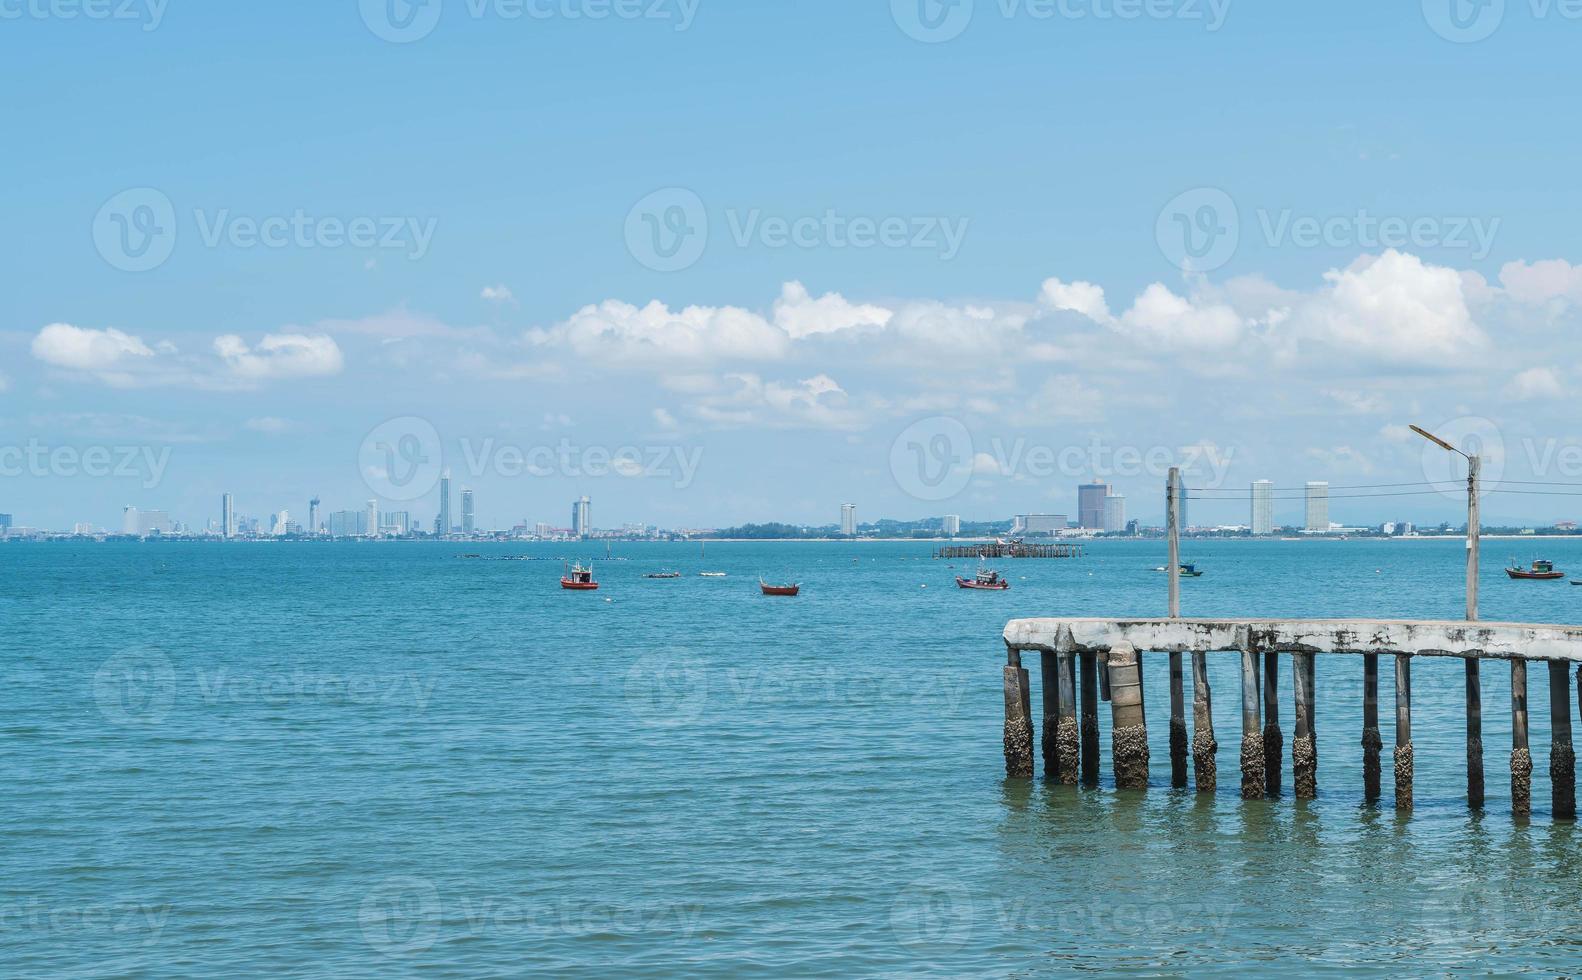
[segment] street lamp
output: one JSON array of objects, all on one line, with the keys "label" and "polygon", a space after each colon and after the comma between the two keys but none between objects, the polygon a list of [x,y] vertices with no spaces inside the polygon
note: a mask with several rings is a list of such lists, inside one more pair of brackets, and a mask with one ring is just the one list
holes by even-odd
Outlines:
[{"label": "street lamp", "polygon": [[[1466,619],[1470,622],[1478,620],[1478,584],[1480,527],[1478,489],[1481,461],[1479,456],[1468,454],[1416,425],[1411,425],[1412,430],[1442,448],[1467,458],[1468,464],[1467,583]],[[1469,806],[1480,807],[1484,800],[1484,786],[1481,731],[1481,688],[1479,660],[1475,657],[1465,658],[1467,722],[1468,789]],[[1513,661],[1513,672],[1518,663]]]}]

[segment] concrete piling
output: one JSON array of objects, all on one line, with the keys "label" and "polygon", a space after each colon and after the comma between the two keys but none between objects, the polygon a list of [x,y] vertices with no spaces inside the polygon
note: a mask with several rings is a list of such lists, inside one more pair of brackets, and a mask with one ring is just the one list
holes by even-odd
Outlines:
[{"label": "concrete piling", "polygon": [[1293,669],[1295,700],[1295,730],[1292,755],[1295,793],[1298,799],[1314,799],[1317,794],[1317,757],[1314,733],[1313,654],[1295,653],[1293,657]]},{"label": "concrete piling", "polygon": [[1051,651],[1041,651],[1040,656],[1041,690],[1042,694],[1042,713],[1040,731],[1040,741],[1045,780],[1056,783],[1059,779],[1059,765],[1057,751],[1057,739],[1059,712],[1059,687],[1057,654]]},{"label": "concrete piling", "polygon": [[1081,671],[1081,696],[1080,719],[1081,782],[1085,787],[1098,785],[1100,752],[1099,739],[1098,714],[1099,690],[1098,686],[1096,656],[1092,653],[1082,653],[1080,657]]},{"label": "concrete piling", "polygon": [[1032,778],[1034,774],[1033,742],[1028,671],[1021,666],[1020,653],[1012,649],[1009,655],[1009,662],[1004,671],[1004,701],[1005,705],[1004,746],[1007,776],[1011,778]]},{"label": "concrete piling", "polygon": [[1528,737],[1527,674],[1525,660],[1513,659],[1512,664],[1512,694],[1513,744],[1511,760],[1512,809],[1514,815],[1525,816],[1531,812],[1531,776],[1533,769]]},{"label": "concrete piling", "polygon": [[1555,820],[1572,820],[1576,819],[1575,758],[1572,737],[1569,691],[1569,667],[1566,661],[1548,661],[1552,742],[1550,761],[1553,816]]},{"label": "concrete piling", "polygon": [[1480,662],[1477,657],[1468,657],[1465,662],[1467,729],[1467,778],[1469,807],[1476,809],[1482,808],[1485,798],[1485,786],[1481,729],[1481,691]]},{"label": "concrete piling", "polygon": [[1364,749],[1364,768],[1365,800],[1372,805],[1381,797],[1381,762],[1382,738],[1379,726],[1378,705],[1378,654],[1364,654],[1364,676],[1363,699],[1364,725],[1361,743]]},{"label": "concrete piling", "polygon": [[1112,759],[1117,789],[1145,789],[1148,783],[1149,755],[1141,682],[1141,671],[1136,649],[1129,643],[1122,642],[1111,647],[1108,659],[1112,713]]},{"label": "concrete piling", "polygon": [[1192,664],[1194,687],[1194,725],[1192,749],[1194,768],[1194,778],[1197,792],[1213,794],[1217,788],[1217,742],[1214,737],[1210,687],[1206,670],[1206,654],[1195,651],[1192,655]]},{"label": "concrete piling", "polygon": [[1277,797],[1281,790],[1281,775],[1283,756],[1283,737],[1280,726],[1278,704],[1278,674],[1279,654],[1274,651],[1264,653],[1263,683],[1264,739],[1266,786],[1267,796]]},{"label": "concrete piling", "polygon": [[1257,654],[1250,649],[1242,651],[1242,747],[1241,751],[1242,797],[1247,800],[1264,798],[1266,790],[1265,753],[1261,721],[1261,694]]},{"label": "concrete piling", "polygon": [[1171,713],[1169,730],[1170,752],[1173,788],[1182,789],[1188,785],[1187,767],[1188,751],[1188,740],[1184,712],[1184,701],[1182,653],[1172,651],[1169,655],[1170,673]]},{"label": "concrete piling", "polygon": [[1078,785],[1080,760],[1079,731],[1077,716],[1075,664],[1074,657],[1069,653],[1059,654],[1057,686],[1059,701],[1056,741],[1057,745],[1057,765],[1058,779],[1062,784],[1073,786]]},{"label": "concrete piling", "polygon": [[1414,754],[1411,731],[1411,702],[1410,655],[1398,654],[1396,658],[1396,724],[1394,757],[1395,765],[1395,797],[1397,810],[1409,810],[1413,808]]}]

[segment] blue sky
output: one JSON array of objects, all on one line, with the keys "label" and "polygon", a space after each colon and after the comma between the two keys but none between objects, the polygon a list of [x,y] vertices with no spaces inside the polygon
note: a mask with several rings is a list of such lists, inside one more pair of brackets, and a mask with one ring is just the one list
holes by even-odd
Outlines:
[{"label": "blue sky", "polygon": [[[1451,472],[1403,432],[1409,422],[1480,436],[1507,478],[1582,483],[1582,430],[1575,417],[1579,139],[1570,120],[1582,21],[1543,1],[1296,5],[1179,0],[715,2],[342,0],[255,5],[27,0],[0,10],[0,78],[6,86],[0,309],[0,507],[26,525],[115,524],[122,506],[162,507],[201,525],[231,489],[245,513],[300,512],[314,493],[332,510],[416,491],[380,470],[377,433],[416,426],[460,484],[476,487],[481,523],[563,522],[575,495],[593,496],[596,522],[707,526],[766,519],[833,522],[848,499],[865,518],[1074,510],[1076,483],[1107,474],[1145,520],[1158,515],[1162,464],[1194,463],[1189,483],[1415,482]],[[1335,502],[1337,521],[1451,517],[1459,505],[1452,496]],[[1575,516],[1582,499],[1504,495],[1484,505],[1491,518],[1536,521]],[[94,476],[78,457],[93,448],[163,459]],[[951,478],[916,483],[938,449]],[[1230,502],[1193,519],[1246,520]],[[432,516],[434,495],[389,504]]]}]

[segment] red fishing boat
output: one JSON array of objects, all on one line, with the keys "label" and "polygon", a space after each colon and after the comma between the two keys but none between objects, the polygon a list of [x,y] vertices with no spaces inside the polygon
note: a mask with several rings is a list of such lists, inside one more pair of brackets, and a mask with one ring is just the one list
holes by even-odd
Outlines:
[{"label": "red fishing boat", "polygon": [[1002,591],[1010,589],[1010,584],[997,571],[987,570],[980,570],[973,579],[957,577],[956,582],[961,589],[977,590]]},{"label": "red fishing boat", "polygon": [[593,572],[591,567],[584,568],[580,563],[571,567],[563,576],[561,580],[561,587],[566,590],[587,591],[597,590],[600,586],[593,578]]},{"label": "red fishing boat", "polygon": [[762,594],[768,596],[799,596],[800,584],[778,585],[771,585],[760,578],[760,585]]},{"label": "red fishing boat", "polygon": [[1522,580],[1557,580],[1565,577],[1565,573],[1554,568],[1553,562],[1541,559],[1533,561],[1530,569],[1522,569],[1515,564],[1514,559],[1511,566],[1505,569],[1510,578]]}]

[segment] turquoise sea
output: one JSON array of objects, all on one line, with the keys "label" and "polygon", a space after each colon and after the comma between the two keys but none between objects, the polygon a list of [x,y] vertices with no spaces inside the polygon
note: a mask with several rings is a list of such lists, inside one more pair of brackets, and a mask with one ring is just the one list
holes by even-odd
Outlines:
[{"label": "turquoise sea", "polygon": [[[1001,747],[1003,623],[1016,616],[1163,614],[1162,544],[1099,542],[1084,560],[1003,562],[1012,592],[962,593],[926,543],[770,543],[616,546],[617,562],[563,545],[319,544],[11,544],[0,546],[4,681],[0,703],[0,974],[19,976],[1042,976],[1078,973],[1436,975],[1575,972],[1582,962],[1582,834],[1549,818],[1547,674],[1533,671],[1534,816],[1515,822],[1509,809],[1509,670],[1484,667],[1487,809],[1469,814],[1465,801],[1461,664],[1421,658],[1414,669],[1416,810],[1403,818],[1391,807],[1387,720],[1384,800],[1362,805],[1360,659],[1318,658],[1319,800],[1284,798],[1244,804],[1237,796],[1239,658],[1211,659],[1221,778],[1217,797],[1169,790],[1166,658],[1146,662],[1154,786],[1132,793],[1094,792],[1005,780]],[[1461,542],[1192,542],[1184,550],[1208,575],[1182,584],[1186,615],[1458,618],[1463,611]],[[1574,623],[1582,618],[1582,587],[1505,580],[1504,559],[1546,556],[1582,573],[1582,541],[1487,541],[1483,618]],[[602,591],[575,595],[558,589],[559,558],[593,558]],[[758,574],[803,582],[798,599],[759,597]],[[1292,715],[1288,660],[1280,684],[1288,750]],[[462,552],[553,561],[463,561]],[[679,580],[644,580],[661,567],[686,572]]]}]

